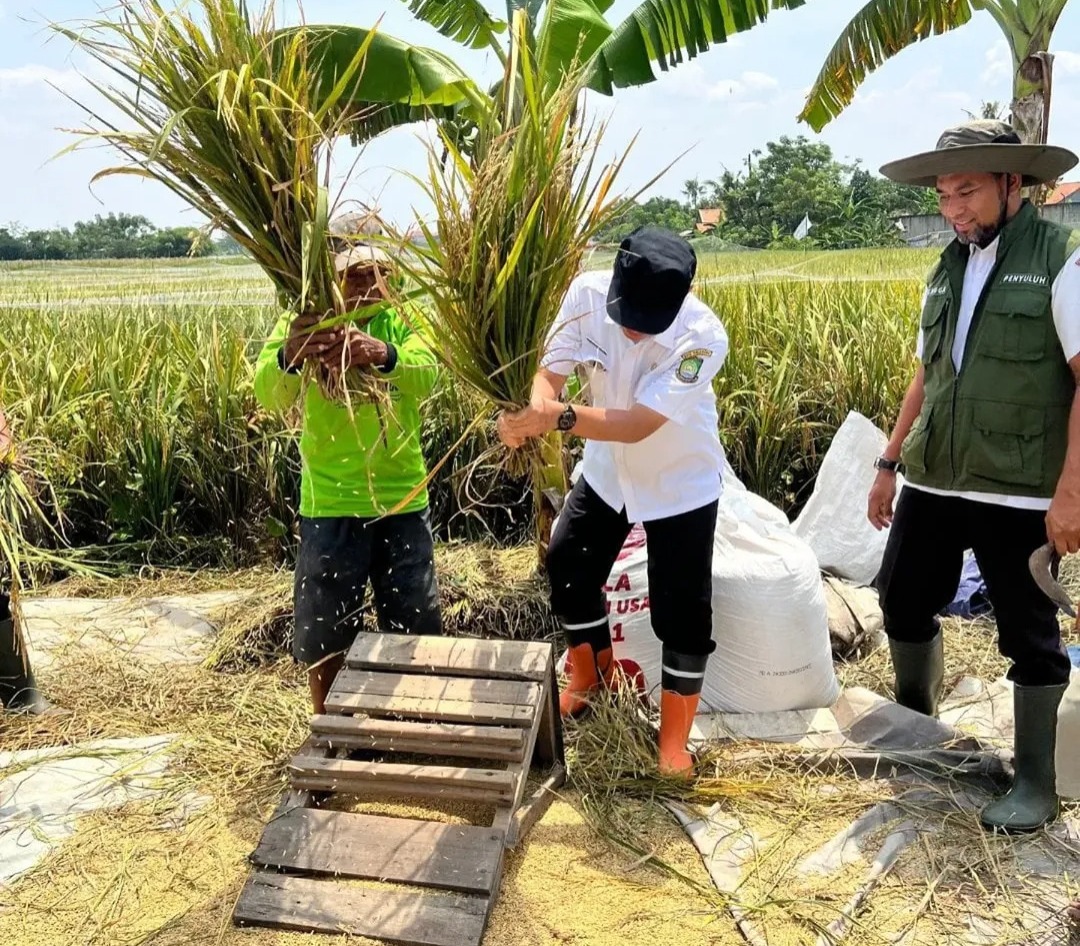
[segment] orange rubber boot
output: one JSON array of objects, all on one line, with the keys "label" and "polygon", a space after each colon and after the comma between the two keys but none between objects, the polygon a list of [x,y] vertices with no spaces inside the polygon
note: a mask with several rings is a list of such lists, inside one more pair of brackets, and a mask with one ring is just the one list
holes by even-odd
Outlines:
[{"label": "orange rubber boot", "polygon": [[658,768],[662,776],[689,779],[693,774],[694,759],[687,749],[687,743],[700,698],[700,694],[684,695],[665,689],[661,692],[661,706]]},{"label": "orange rubber boot", "polygon": [[588,697],[604,686],[610,684],[614,671],[612,656],[612,650],[610,646],[595,653],[591,644],[586,642],[569,648],[570,662],[570,679],[566,687],[560,694],[560,713],[563,718],[577,716],[586,708]]}]

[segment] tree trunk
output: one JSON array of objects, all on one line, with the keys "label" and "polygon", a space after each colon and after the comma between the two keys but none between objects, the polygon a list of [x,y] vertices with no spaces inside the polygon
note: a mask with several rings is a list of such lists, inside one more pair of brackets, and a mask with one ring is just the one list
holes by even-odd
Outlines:
[{"label": "tree trunk", "polygon": [[1052,71],[1053,55],[1045,52],[1036,52],[1025,59],[1018,67],[1014,80],[1012,111],[1012,125],[1025,143],[1046,143],[1047,139],[1049,110],[1052,90]]},{"label": "tree trunk", "polygon": [[[1049,115],[1052,91],[1052,73],[1053,55],[1047,52],[1034,52],[1019,65],[1015,74],[1012,107],[1012,124],[1023,142],[1028,143],[1046,144],[1047,140]],[[1054,188],[1056,182],[1049,182],[1032,189],[1030,196],[1035,206],[1041,206]]]}]

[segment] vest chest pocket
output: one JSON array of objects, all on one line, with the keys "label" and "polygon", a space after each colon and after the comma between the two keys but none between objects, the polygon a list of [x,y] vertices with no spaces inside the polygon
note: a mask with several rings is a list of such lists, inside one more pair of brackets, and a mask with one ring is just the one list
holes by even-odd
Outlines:
[{"label": "vest chest pocket", "polygon": [[946,322],[946,314],[949,308],[950,300],[947,292],[929,296],[921,314],[920,323],[923,338],[922,347],[922,360],[924,364],[929,365],[936,361],[942,354]]},{"label": "vest chest pocket", "polygon": [[976,402],[973,407],[971,436],[966,453],[966,466],[972,474],[993,481],[1031,486],[1040,486],[1043,477],[1045,435],[1045,412],[1040,408],[1000,403]]},{"label": "vest chest pocket", "polygon": [[901,458],[904,465],[908,470],[917,473],[925,473],[927,469],[926,457],[928,452],[933,406],[925,403],[922,409],[904,440],[901,447]]},{"label": "vest chest pocket", "polygon": [[1050,293],[1034,291],[1013,290],[991,294],[982,313],[977,349],[980,354],[1004,361],[1039,361],[1046,355],[1049,331],[1052,321]]}]

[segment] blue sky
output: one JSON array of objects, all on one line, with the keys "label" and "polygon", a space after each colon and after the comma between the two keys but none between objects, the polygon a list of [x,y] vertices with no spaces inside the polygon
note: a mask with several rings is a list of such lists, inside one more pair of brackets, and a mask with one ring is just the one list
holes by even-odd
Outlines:
[{"label": "blue sky", "polygon": [[[639,135],[622,180],[624,188],[641,186],[684,151],[688,151],[650,193],[677,195],[688,177],[710,178],[742,164],[751,150],[785,134],[817,135],[796,121],[806,91],[838,33],[865,0],[810,0],[799,10],[774,14],[766,24],[679,67],[648,87],[619,91],[613,99],[590,97],[594,114],[611,115],[604,148],[613,155]],[[128,211],[144,214],[160,225],[196,224],[199,220],[160,184],[113,178],[88,189],[92,174],[111,163],[108,152],[91,150],[49,160],[72,139],[59,129],[79,124],[79,112],[48,83],[93,101],[66,42],[50,35],[44,24],[92,16],[107,0],[0,0],[0,221],[35,227],[66,225],[97,213]],[[1010,89],[1009,60],[1002,36],[988,15],[980,13],[962,30],[918,44],[887,64],[865,83],[856,102],[820,134],[840,159],[860,159],[871,168],[909,152],[932,147],[940,130],[986,99],[1008,102]],[[378,203],[384,213],[403,224],[410,220],[418,194],[400,171],[419,171],[425,163],[421,129],[396,130],[368,147],[349,186],[347,197]],[[412,21],[404,4],[393,0],[306,0],[303,5],[308,22],[348,22],[368,26],[383,16],[382,29],[401,38],[453,52],[473,75],[489,78],[499,71],[490,54],[463,51],[428,27]],[[1055,84],[1050,136],[1053,142],[1080,149],[1080,2],[1068,6],[1055,33]],[[634,7],[637,0],[618,0],[607,15],[614,20]],[[296,0],[280,0],[284,20],[297,19]],[[350,165],[356,154],[345,145],[339,164]]]}]

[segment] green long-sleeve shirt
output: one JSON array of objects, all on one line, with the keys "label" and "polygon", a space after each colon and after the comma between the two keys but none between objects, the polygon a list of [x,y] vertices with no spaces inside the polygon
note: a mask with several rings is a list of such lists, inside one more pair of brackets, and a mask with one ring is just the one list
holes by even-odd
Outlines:
[{"label": "green long-sleeve shirt", "polygon": [[[353,398],[351,408],[325,398],[313,380],[304,393],[300,450],[302,462],[300,514],[305,517],[373,517],[389,513],[426,479],[427,472],[421,448],[419,404],[432,392],[438,373],[435,357],[422,338],[393,310],[385,310],[364,327],[369,334],[396,347],[397,364],[384,375],[389,387],[390,408]],[[301,395],[302,376],[282,370],[278,355],[287,337],[293,314],[287,313],[280,318],[258,358],[254,383],[256,397],[267,410],[284,411],[295,405]],[[427,489],[423,488],[397,512],[410,512],[425,509],[428,503]]]}]

